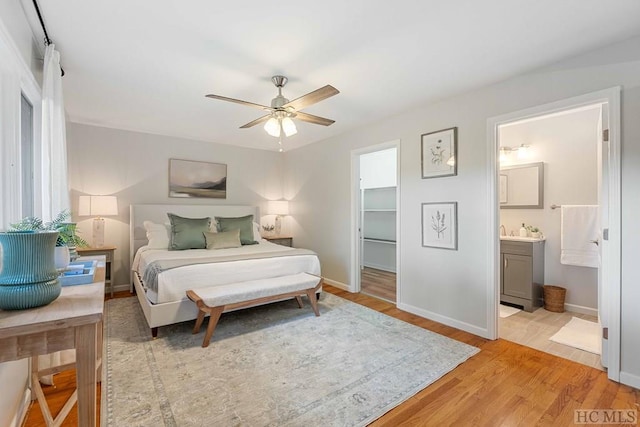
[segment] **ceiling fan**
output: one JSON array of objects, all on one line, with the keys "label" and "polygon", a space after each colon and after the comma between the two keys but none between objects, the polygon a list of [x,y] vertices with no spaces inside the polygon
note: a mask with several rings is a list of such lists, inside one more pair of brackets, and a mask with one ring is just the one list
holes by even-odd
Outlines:
[{"label": "ceiling fan", "polygon": [[240,104],[260,109],[268,112],[268,114],[239,127],[242,129],[251,127],[264,122],[265,124],[264,128],[269,135],[276,137],[280,137],[282,132],[287,136],[294,135],[297,131],[293,118],[310,123],[326,126],[333,124],[334,120],[329,119],[301,112],[300,110],[335,95],[340,92],[331,85],[327,85],[291,101],[290,101],[282,95],[282,89],[288,81],[287,77],[279,75],[271,77],[271,80],[278,90],[278,95],[271,102],[271,106],[266,106],[254,103],[218,95],[210,94],[206,95],[206,97]]}]

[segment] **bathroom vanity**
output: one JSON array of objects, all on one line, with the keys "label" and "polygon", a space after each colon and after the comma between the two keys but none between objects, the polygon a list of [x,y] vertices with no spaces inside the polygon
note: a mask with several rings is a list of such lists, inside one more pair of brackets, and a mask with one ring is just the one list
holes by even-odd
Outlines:
[{"label": "bathroom vanity", "polygon": [[525,311],[531,312],[542,305],[542,286],[544,282],[544,238],[536,238],[509,236],[500,236],[501,269],[500,282],[500,301],[522,306]]}]

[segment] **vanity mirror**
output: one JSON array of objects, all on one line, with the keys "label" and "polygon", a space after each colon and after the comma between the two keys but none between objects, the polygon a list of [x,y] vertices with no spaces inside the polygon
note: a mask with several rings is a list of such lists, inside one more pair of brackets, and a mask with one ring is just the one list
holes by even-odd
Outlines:
[{"label": "vanity mirror", "polygon": [[505,166],[500,168],[499,184],[499,194],[500,208],[521,209],[542,209],[544,202],[543,196],[544,192],[544,162],[524,164],[510,166]]}]

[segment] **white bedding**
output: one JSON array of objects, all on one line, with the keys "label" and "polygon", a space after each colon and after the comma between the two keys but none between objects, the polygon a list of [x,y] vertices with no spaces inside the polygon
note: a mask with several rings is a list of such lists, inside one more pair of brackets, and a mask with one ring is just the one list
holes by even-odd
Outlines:
[{"label": "white bedding", "polygon": [[[237,282],[288,275],[304,272],[320,275],[320,264],[317,255],[298,255],[287,257],[287,256],[205,264],[198,264],[180,267],[164,271],[158,277],[158,292],[147,289],[146,294],[148,299],[154,304],[185,300],[187,290],[199,287],[221,285]],[[141,247],[136,254],[132,267],[142,278],[146,267],[155,260],[180,258],[185,259],[260,253],[282,251],[290,251],[294,249],[262,240],[258,245],[246,245],[239,248],[233,248],[216,250],[196,249],[180,251],[170,251],[162,249],[152,249],[146,246]]]}]

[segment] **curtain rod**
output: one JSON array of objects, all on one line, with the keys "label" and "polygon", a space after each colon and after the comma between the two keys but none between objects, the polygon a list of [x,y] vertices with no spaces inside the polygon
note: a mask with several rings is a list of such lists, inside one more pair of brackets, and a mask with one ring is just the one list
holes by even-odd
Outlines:
[{"label": "curtain rod", "polygon": [[[45,41],[44,39],[45,46],[52,44],[52,41],[49,36],[39,7],[37,1],[38,0],[33,0],[33,4],[45,36]],[[64,69],[60,65],[61,72],[61,76],[65,75]]]}]

